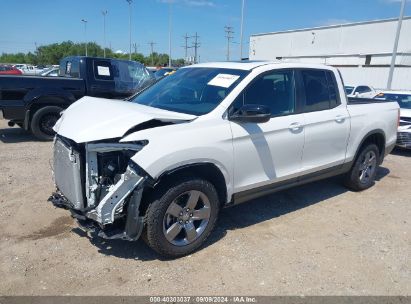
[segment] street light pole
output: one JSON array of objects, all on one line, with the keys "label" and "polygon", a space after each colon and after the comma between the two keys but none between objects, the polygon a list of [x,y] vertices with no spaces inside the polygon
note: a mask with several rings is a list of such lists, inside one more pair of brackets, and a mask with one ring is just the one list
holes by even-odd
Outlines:
[{"label": "street light pole", "polygon": [[85,19],[80,20],[84,23],[85,35],[85,54],[86,58],[88,56],[87,45],[88,44],[87,39],[87,22],[89,22]]},{"label": "street light pole", "polygon": [[102,11],[104,21],[103,26],[103,38],[104,42],[103,47],[104,59],[106,56],[106,16],[108,12],[109,11],[106,10]]},{"label": "street light pole", "polygon": [[405,12],[406,0],[402,0],[401,8],[397,28],[396,34],[393,51],[392,57],[389,74],[387,86],[387,89],[391,90],[392,85],[393,77],[395,66],[398,48],[399,41],[404,14]]},{"label": "street light pole", "polygon": [[244,12],[245,0],[242,0],[241,18],[241,22],[240,39],[240,60],[242,60],[243,56],[243,40],[244,22]]},{"label": "street light pole", "polygon": [[171,67],[172,59],[171,60],[172,44],[171,38],[172,34],[172,4],[170,1],[169,6],[169,55],[168,66]]},{"label": "street light pole", "polygon": [[131,4],[132,6],[132,0],[126,0],[129,4],[129,60],[131,60],[131,50],[132,48],[131,35],[132,37],[131,32],[131,17],[132,9]]}]

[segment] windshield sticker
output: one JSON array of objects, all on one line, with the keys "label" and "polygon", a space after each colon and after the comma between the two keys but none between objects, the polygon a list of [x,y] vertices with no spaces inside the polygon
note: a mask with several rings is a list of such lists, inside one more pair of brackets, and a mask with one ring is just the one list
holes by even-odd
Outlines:
[{"label": "windshield sticker", "polygon": [[109,67],[103,66],[97,66],[97,69],[98,75],[103,76],[110,76],[110,71]]},{"label": "windshield sticker", "polygon": [[212,86],[216,86],[220,87],[229,88],[234,82],[240,78],[240,76],[227,74],[218,74],[217,76],[213,78],[209,83],[208,81],[208,85]]}]

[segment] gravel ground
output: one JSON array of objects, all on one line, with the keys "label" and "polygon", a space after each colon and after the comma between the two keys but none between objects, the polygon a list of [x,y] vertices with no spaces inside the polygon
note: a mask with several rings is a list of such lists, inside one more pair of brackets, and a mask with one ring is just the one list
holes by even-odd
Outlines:
[{"label": "gravel ground", "polygon": [[0,121],[0,295],[7,295],[390,295],[411,295],[411,206],[411,153],[399,150],[388,156],[379,172],[378,180],[373,188],[362,193],[349,192],[341,185],[339,178],[318,182],[279,193],[222,211],[218,226],[203,249],[187,257],[167,262],[155,254],[142,242],[105,241],[98,239],[90,239],[79,230],[67,211],[55,208],[46,201],[53,189],[50,171],[52,143],[38,142],[19,128],[7,128],[5,121]]}]

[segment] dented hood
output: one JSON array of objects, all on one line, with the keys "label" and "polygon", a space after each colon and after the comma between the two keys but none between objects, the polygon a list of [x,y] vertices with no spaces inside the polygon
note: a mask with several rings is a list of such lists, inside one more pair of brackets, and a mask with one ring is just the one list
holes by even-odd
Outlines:
[{"label": "dented hood", "polygon": [[60,135],[79,143],[95,141],[106,139],[123,137],[126,132],[132,128],[142,123],[152,120],[157,120],[165,122],[175,122],[188,121],[196,118],[196,116],[163,110],[126,101],[114,100],[90,97],[84,97],[73,104],[63,112],[61,117],[55,125],[54,130]]}]

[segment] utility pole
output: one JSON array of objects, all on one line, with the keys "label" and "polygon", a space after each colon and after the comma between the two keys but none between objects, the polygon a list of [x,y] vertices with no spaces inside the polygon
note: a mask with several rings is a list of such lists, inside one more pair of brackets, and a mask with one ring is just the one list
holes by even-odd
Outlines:
[{"label": "utility pole", "polygon": [[85,55],[87,58],[88,54],[87,45],[88,44],[87,39],[87,22],[89,22],[85,19],[81,19],[81,20],[84,24],[85,36]]},{"label": "utility pole", "polygon": [[227,61],[230,61],[230,45],[231,41],[234,37],[232,36],[233,32],[234,34],[233,27],[229,26],[225,26],[225,29],[227,41]]},{"label": "utility pole", "polygon": [[132,36],[131,31],[131,23],[132,7],[132,0],[125,0],[128,2],[129,6],[129,60],[131,60],[131,51],[132,47],[131,36]]},{"label": "utility pole", "polygon": [[188,39],[192,37],[188,36],[187,32],[184,37],[183,35],[183,37],[185,41],[185,43],[183,47],[185,50],[185,55],[184,60],[187,61],[188,55],[188,48],[191,48],[188,45]]},{"label": "utility pole", "polygon": [[102,10],[103,20],[103,40],[104,42],[103,47],[104,59],[106,56],[106,16],[108,12],[109,11],[105,10],[103,12]]},{"label": "utility pole", "polygon": [[152,41],[148,43],[150,46],[151,54],[152,66],[154,66],[154,56],[153,58],[154,50],[154,46],[156,43]]},{"label": "utility pole", "polygon": [[136,43],[133,43],[134,53],[137,54],[138,53],[138,49],[140,45]]},{"label": "utility pole", "polygon": [[397,28],[396,34],[393,51],[392,57],[389,74],[387,86],[387,89],[391,90],[392,85],[393,77],[395,66],[398,48],[399,41],[404,13],[405,12],[406,0],[402,0],[401,8]]},{"label": "utility pole", "polygon": [[245,0],[242,0],[241,18],[241,22],[240,39],[240,60],[244,59],[243,58],[243,42],[244,24],[244,14]]},{"label": "utility pole", "polygon": [[198,50],[200,46],[198,33],[196,32],[194,37],[193,35],[194,41],[193,46],[192,46],[194,49],[194,63],[198,63]]}]

